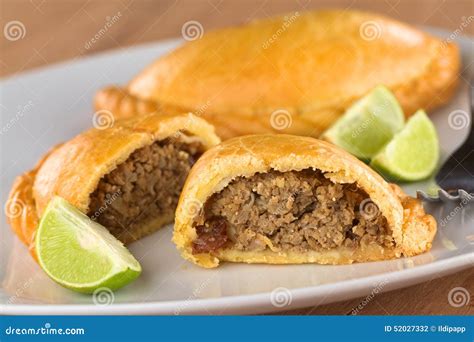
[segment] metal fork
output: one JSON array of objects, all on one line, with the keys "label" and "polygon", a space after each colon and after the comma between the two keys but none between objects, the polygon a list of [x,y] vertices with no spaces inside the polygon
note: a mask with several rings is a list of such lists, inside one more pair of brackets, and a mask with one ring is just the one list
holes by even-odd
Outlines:
[{"label": "metal fork", "polygon": [[471,116],[470,131],[467,138],[464,142],[462,146],[458,148],[442,166],[435,178],[436,182],[441,188],[438,192],[438,196],[431,196],[422,191],[417,191],[417,196],[423,200],[432,201],[454,201],[461,200],[467,202],[474,200],[474,110],[474,80],[471,79],[469,88],[470,90],[470,111]]}]

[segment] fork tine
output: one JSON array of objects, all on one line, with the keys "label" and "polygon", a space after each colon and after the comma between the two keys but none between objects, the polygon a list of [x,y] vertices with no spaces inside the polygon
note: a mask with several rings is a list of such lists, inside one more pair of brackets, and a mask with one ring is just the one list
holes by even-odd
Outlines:
[{"label": "fork tine", "polygon": [[444,202],[461,201],[465,203],[469,202],[474,201],[474,196],[465,191],[461,189],[456,192],[458,193],[449,193],[441,188],[438,192],[437,196],[432,196],[421,190],[417,190],[417,198],[429,202],[437,202],[441,201]]}]

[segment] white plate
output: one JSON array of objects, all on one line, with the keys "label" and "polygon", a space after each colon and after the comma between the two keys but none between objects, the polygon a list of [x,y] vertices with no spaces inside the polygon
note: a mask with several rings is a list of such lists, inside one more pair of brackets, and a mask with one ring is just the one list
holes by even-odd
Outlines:
[{"label": "white plate", "polygon": [[[168,227],[131,245],[130,250],[141,262],[144,272],[137,281],[112,295],[105,293],[98,297],[78,294],[58,286],[45,275],[29,255],[26,249],[10,231],[2,210],[1,225],[1,269],[0,312],[10,314],[183,314],[188,313],[237,314],[260,313],[311,306],[367,295],[375,288],[379,291],[388,291],[461,270],[474,265],[474,208],[432,206],[428,209],[442,222],[431,251],[416,257],[391,261],[339,266],[304,265],[280,266],[225,264],[214,270],[201,269],[181,259],[170,240],[172,227]],[[30,72],[1,81],[1,201],[5,203],[9,189],[15,176],[32,167],[39,157],[55,144],[68,139],[91,126],[92,108],[91,100],[96,90],[108,84],[123,84],[154,59],[180,43],[176,40],[119,50]],[[448,123],[448,113],[459,109],[467,111],[467,70],[465,70],[458,95],[449,105],[432,115],[439,132],[444,157],[458,145],[467,134],[467,129],[453,130]],[[474,59],[472,38],[463,37],[457,40],[462,48],[464,64]],[[406,188],[411,193],[425,184],[420,184]],[[446,37],[450,34],[436,31]]]}]

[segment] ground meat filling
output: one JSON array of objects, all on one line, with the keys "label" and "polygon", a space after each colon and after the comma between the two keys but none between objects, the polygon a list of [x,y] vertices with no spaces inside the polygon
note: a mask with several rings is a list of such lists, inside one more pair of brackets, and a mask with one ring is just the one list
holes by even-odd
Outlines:
[{"label": "ground meat filling", "polygon": [[386,220],[366,193],[354,184],[336,184],[324,177],[321,171],[307,170],[281,173],[273,171],[248,178],[241,177],[234,180],[220,192],[213,195],[206,203],[202,215],[194,222],[198,237],[193,243],[193,253],[211,252],[221,248],[230,248],[244,251],[251,250],[263,250],[267,248],[274,250],[300,251],[332,249],[340,246],[355,247],[361,244],[376,243],[383,246],[391,246],[393,242]]},{"label": "ground meat filling", "polygon": [[129,234],[133,236],[133,232],[144,223],[148,222],[163,215],[172,215],[176,208],[178,199],[188,173],[191,167],[202,152],[202,145],[196,142],[184,143],[180,138],[174,139],[169,138],[134,151],[127,160],[101,179],[96,190],[90,196],[89,216],[109,229],[112,234],[120,239],[128,239],[125,235]]}]

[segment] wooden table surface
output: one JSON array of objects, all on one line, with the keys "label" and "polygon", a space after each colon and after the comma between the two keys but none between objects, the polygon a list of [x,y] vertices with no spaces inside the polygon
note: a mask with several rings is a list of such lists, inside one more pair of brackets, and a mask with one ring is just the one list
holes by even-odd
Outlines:
[{"label": "wooden table surface", "polygon": [[[200,21],[205,31],[232,24],[244,23],[253,19],[290,11],[326,7],[355,8],[376,11],[412,24],[437,26],[453,31],[461,29],[463,34],[474,35],[474,20],[468,18],[474,14],[473,0],[378,0],[313,0],[286,1],[280,0],[237,0],[233,1],[209,0],[168,1],[122,0],[88,1],[80,0],[2,0],[1,5],[1,27],[12,21],[18,21],[23,25],[22,38],[14,40],[1,39],[0,52],[0,76],[10,76],[34,68],[111,49],[120,49],[145,42],[180,36],[183,23],[192,20]],[[431,280],[418,285],[377,295],[366,304],[358,314],[422,315],[439,314],[465,315],[474,313],[474,267],[442,278],[435,277]],[[287,312],[291,314],[350,314],[365,298],[363,298]],[[455,287],[462,287],[468,290],[472,298],[468,304],[460,307],[451,306],[448,301],[448,293]],[[103,27],[106,21],[120,12],[120,20],[109,28],[99,40],[87,48],[86,43]]]}]

